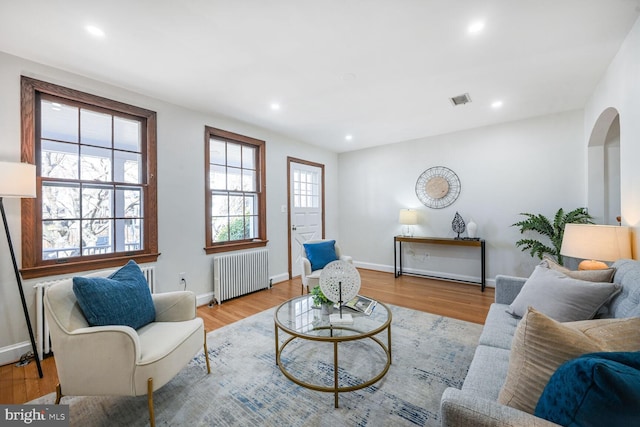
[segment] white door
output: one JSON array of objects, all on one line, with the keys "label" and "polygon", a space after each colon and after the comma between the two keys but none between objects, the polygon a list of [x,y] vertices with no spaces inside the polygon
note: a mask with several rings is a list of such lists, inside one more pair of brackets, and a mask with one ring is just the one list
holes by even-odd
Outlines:
[{"label": "white door", "polygon": [[289,168],[289,191],[290,197],[289,204],[290,254],[289,258],[291,277],[301,275],[300,256],[304,243],[309,240],[323,239],[323,224],[324,220],[323,209],[323,184],[324,180],[323,173],[323,165],[297,161],[290,159]]}]

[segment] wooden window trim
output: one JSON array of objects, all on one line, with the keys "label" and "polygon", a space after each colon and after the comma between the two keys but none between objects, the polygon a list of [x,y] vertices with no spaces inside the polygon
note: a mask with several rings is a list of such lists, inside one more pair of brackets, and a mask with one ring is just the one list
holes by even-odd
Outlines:
[{"label": "wooden window trim", "polygon": [[[146,163],[147,179],[144,203],[144,250],[127,253],[116,253],[81,257],[77,259],[65,259],[60,262],[42,262],[41,215],[37,213],[41,206],[41,198],[21,200],[22,215],[22,274],[25,279],[121,266],[131,259],[140,263],[155,262],[160,254],[158,250],[157,193],[157,120],[155,112],[98,96],[27,77],[21,75],[21,161],[36,165],[35,141],[36,137],[35,125],[37,106],[37,93],[47,94],[86,104],[92,107],[104,108],[125,114],[141,117],[146,120]],[[41,178],[37,176],[37,190],[39,195],[41,190]]]},{"label": "wooden window trim", "polygon": [[[268,242],[266,228],[266,158],[265,141],[260,140],[209,126],[205,126],[205,230],[205,245],[204,249],[206,254],[210,254],[240,250],[266,246]],[[257,148],[258,156],[257,163],[259,167],[258,180],[258,233],[257,239],[212,243],[213,238],[211,227],[211,201],[210,174],[209,166],[210,164],[210,157],[209,142],[212,137],[216,137],[239,143],[249,144]]]}]

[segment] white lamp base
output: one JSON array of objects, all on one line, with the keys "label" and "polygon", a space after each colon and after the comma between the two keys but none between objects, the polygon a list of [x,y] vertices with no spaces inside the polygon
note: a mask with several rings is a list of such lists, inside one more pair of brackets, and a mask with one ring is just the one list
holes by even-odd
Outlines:
[{"label": "white lamp base", "polygon": [[342,318],[339,313],[335,313],[330,315],[329,320],[330,320],[330,324],[334,325],[345,324],[351,324],[353,323],[353,319],[351,315],[352,314],[342,314]]}]

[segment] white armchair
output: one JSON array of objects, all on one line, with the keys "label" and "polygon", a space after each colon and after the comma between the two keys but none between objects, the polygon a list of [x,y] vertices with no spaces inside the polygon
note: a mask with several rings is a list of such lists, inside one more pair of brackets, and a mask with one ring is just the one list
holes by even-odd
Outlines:
[{"label": "white armchair", "polygon": [[151,427],[155,425],[153,402],[153,392],[169,382],[194,356],[204,346],[208,374],[210,369],[204,325],[201,318],[196,317],[195,295],[188,291],[152,294],[156,315],[155,321],[136,330],[128,326],[89,326],[75,297],[72,279],[67,279],[48,287],[44,297],[45,314],[49,323],[52,344],[59,381],[56,390],[56,405],[64,395],[80,395],[87,396],[108,395],[147,396]]},{"label": "white armchair", "polygon": [[[303,247],[300,259],[301,267],[302,293],[304,294],[306,288],[307,293],[316,286],[319,285],[319,280],[322,269],[312,270],[312,266],[311,262],[308,258],[305,248]],[[340,248],[336,241],[334,245],[335,253],[337,259],[353,264],[353,260],[351,256],[342,255]],[[309,244],[327,242],[331,240],[326,239],[322,240],[310,240],[304,243]]]}]

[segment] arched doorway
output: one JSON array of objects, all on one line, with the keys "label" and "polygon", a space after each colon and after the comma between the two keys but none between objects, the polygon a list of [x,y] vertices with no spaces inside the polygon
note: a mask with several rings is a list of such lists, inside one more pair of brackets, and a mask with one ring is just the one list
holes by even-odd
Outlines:
[{"label": "arched doorway", "polygon": [[597,120],[590,136],[588,147],[588,208],[596,223],[600,224],[619,225],[618,218],[621,214],[620,169],[620,126],[618,110],[610,107],[603,111]]}]

